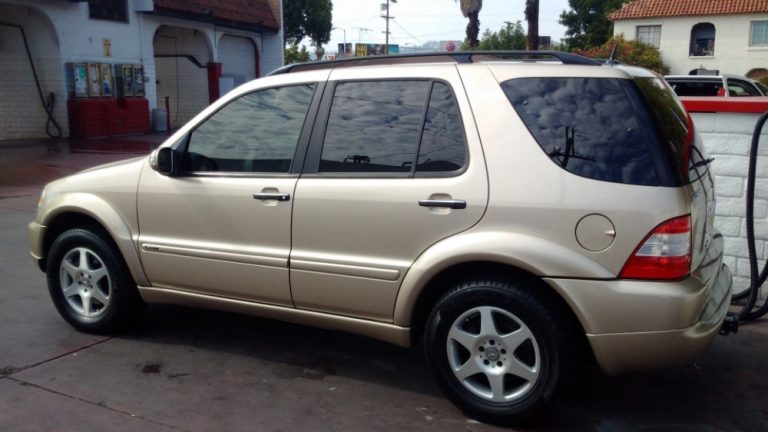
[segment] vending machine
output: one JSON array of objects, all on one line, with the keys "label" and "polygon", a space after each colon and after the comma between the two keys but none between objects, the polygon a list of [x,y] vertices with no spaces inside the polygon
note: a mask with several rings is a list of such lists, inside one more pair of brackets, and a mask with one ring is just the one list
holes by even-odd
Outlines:
[{"label": "vending machine", "polygon": [[101,92],[103,97],[112,97],[114,94],[113,73],[111,64],[100,64],[101,88]]},{"label": "vending machine", "polygon": [[117,96],[121,98],[134,96],[134,69],[133,65],[120,64],[115,66],[116,84]]},{"label": "vending machine", "polygon": [[100,65],[96,63],[87,63],[88,87],[88,97],[101,97],[101,87],[102,83],[101,80]]}]

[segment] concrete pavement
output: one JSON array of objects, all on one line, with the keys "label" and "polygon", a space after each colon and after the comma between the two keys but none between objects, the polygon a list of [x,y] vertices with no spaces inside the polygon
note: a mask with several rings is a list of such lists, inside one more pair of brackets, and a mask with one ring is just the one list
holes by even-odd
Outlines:
[{"label": "concrete pavement", "polygon": [[[80,430],[157,431],[259,430],[484,431],[497,429],[468,419],[441,395],[415,352],[361,337],[245,316],[164,305],[151,305],[138,327],[130,332],[110,337],[87,335],[74,331],[58,315],[48,297],[44,276],[28,258],[25,226],[32,218],[42,183],[86,167],[147,152],[154,144],[142,138],[131,140],[144,143],[126,153],[71,153],[62,142],[58,153],[49,153],[44,142],[25,147],[0,145],[0,381],[0,431]],[[695,362],[677,370],[608,378],[588,368],[531,430],[572,431],[768,431],[768,324],[764,321],[742,327],[739,334],[720,338]]]}]

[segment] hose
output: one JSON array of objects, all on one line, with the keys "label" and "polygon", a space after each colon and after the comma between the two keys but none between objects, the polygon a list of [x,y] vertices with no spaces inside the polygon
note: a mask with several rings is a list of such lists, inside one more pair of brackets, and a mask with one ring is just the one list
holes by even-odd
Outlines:
[{"label": "hose", "polygon": [[[0,25],[16,28],[20,30],[26,52],[32,71],[40,100],[41,103],[47,116],[46,127],[46,134],[52,138],[62,138],[62,129],[53,116],[53,111],[55,103],[55,95],[52,91],[46,101],[39,80],[28,43],[26,35],[23,27],[15,24],[0,23]],[[51,125],[55,129],[55,133],[51,133]]]},{"label": "hose", "polygon": [[757,120],[753,134],[750,148],[746,195],[746,221],[747,241],[750,271],[750,285],[747,291],[733,296],[734,300],[742,299],[747,295],[747,302],[740,311],[736,314],[737,318],[743,321],[751,321],[760,318],[768,313],[768,301],[764,302],[759,308],[755,309],[761,287],[768,277],[768,261],[759,273],[756,252],[756,246],[754,234],[754,202],[756,166],[759,142],[763,127],[768,119],[768,111]]}]

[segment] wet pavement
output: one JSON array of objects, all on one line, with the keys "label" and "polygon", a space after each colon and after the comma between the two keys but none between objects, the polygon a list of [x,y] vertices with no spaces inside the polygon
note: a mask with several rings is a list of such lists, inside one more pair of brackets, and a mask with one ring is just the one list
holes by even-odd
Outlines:
[{"label": "wet pavement", "polygon": [[[110,337],[87,335],[73,330],[59,317],[48,297],[44,275],[34,266],[27,252],[25,225],[33,218],[37,197],[44,183],[87,167],[146,153],[165,136],[147,136],[81,143],[58,142],[58,153],[45,140],[23,143],[0,143],[0,296],[0,431],[82,430],[157,431],[257,430],[486,431],[498,429],[469,419],[442,397],[417,352],[357,336],[240,315],[163,305],[151,305],[136,329]],[[768,321],[743,326],[737,334],[719,338],[694,362],[676,370],[609,378],[587,367],[540,420],[524,430],[619,432],[646,431],[767,431],[768,423]]]}]

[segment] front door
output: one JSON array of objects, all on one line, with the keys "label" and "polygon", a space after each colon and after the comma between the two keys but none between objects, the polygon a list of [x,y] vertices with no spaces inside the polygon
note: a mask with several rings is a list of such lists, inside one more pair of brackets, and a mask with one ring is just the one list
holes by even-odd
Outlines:
[{"label": "front door", "polygon": [[302,141],[306,142],[305,122],[317,85],[313,83],[298,83],[279,87],[262,88],[233,99],[191,129],[179,147],[182,163],[180,175],[170,177],[149,169],[143,172],[138,192],[139,244],[143,267],[152,286],[252,301],[291,306],[288,267],[292,207],[299,168],[295,163]]}]

